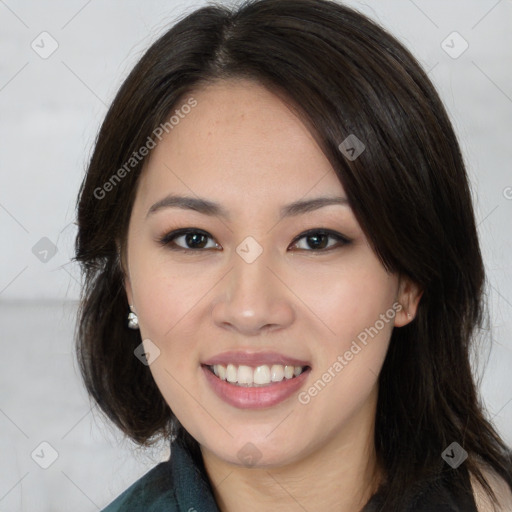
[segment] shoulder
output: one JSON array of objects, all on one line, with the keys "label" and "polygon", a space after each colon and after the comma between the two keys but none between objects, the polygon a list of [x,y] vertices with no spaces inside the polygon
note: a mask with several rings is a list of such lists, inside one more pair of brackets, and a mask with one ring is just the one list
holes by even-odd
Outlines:
[{"label": "shoulder", "polygon": [[499,504],[495,506],[492,502],[482,486],[472,474],[471,476],[471,483],[478,512],[507,512],[512,511],[512,492],[507,483],[493,470],[487,466],[481,465],[480,468],[489,485],[495,494]]},{"label": "shoulder", "polygon": [[140,511],[149,512],[159,512],[163,510],[174,512],[178,510],[172,479],[172,473],[170,467],[169,461],[160,463],[145,474],[135,482],[106,507],[100,512],[136,512]]},{"label": "shoulder", "polygon": [[201,510],[205,512],[219,512],[208,477],[202,464],[202,459],[198,458],[191,448],[179,440],[171,445],[169,460],[160,463],[149,471],[127,489],[101,512],[160,512],[164,510],[168,512],[190,511],[195,510],[194,504],[201,503]]}]

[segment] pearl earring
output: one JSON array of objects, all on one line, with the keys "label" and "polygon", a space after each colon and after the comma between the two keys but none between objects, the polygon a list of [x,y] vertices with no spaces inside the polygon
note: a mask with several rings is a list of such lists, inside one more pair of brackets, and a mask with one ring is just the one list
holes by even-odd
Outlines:
[{"label": "pearl earring", "polygon": [[133,305],[130,305],[131,312],[128,315],[128,327],[131,329],[135,329],[133,330],[139,329],[139,325],[138,318],[135,312],[134,313],[134,309]]}]

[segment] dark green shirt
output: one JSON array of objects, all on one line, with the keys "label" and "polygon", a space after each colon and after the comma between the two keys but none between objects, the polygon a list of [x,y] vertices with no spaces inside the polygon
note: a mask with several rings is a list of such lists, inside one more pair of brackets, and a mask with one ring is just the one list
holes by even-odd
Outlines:
[{"label": "dark green shirt", "polygon": [[[171,455],[168,461],[160,463],[140,478],[105,508],[102,512],[220,512],[215,501],[211,485],[203,468],[196,463],[188,449],[175,441],[171,445]],[[465,492],[455,492],[450,482],[451,468],[433,482],[424,482],[407,497],[407,505],[399,512],[477,512],[468,477]],[[371,499],[361,512],[379,512],[381,504],[381,497],[378,492]]]},{"label": "dark green shirt", "polygon": [[139,479],[107,506],[102,512],[219,512],[213,494],[210,483],[205,474],[197,465],[188,451],[180,443],[172,443],[170,459],[157,465]]}]

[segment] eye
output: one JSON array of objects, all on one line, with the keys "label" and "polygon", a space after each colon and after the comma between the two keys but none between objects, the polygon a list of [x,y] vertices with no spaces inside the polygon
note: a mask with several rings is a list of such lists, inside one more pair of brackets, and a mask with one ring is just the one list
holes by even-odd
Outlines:
[{"label": "eye", "polygon": [[[184,229],[180,229],[169,233],[159,240],[160,244],[164,246],[170,246],[170,249],[177,250],[183,250],[184,252],[197,251],[203,249],[211,249],[219,246],[215,243],[213,247],[207,247],[207,242],[208,238],[211,238],[209,234],[201,230],[193,228],[186,228]],[[182,244],[185,244],[185,246],[175,243],[178,239],[182,239]]]},{"label": "eye", "polygon": [[[308,252],[324,252],[349,244],[351,240],[336,232],[330,230],[320,229],[312,229],[298,236],[291,245],[296,246],[298,245],[297,241],[304,239],[306,242],[307,246],[311,247],[315,250],[310,250],[299,247],[300,250],[305,250]],[[333,239],[337,242],[328,246],[328,239]]]},{"label": "eye", "polygon": [[[180,250],[184,252],[200,252],[204,249],[215,249],[220,247],[207,232],[196,228],[184,228],[168,233],[157,241],[163,246],[167,246],[172,250]],[[292,243],[290,247],[294,247],[307,252],[325,252],[349,244],[351,240],[334,231],[323,229],[312,229],[298,236]],[[303,238],[309,248],[305,247],[299,247],[299,243]],[[208,239],[212,241],[212,245],[208,248]],[[335,243],[329,245],[329,239],[334,240]],[[180,243],[176,242],[181,239]]]}]

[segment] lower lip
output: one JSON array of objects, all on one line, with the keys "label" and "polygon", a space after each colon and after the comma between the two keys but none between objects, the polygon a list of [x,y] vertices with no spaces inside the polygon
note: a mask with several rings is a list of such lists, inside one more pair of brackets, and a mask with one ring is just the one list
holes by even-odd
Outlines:
[{"label": "lower lip", "polygon": [[288,398],[302,386],[307,378],[310,371],[309,367],[298,376],[290,379],[285,379],[279,382],[260,387],[247,387],[235,385],[220,379],[203,364],[202,369],[205,374],[206,379],[214,391],[222,400],[235,407],[242,409],[258,409],[270,407],[279,404]]}]

